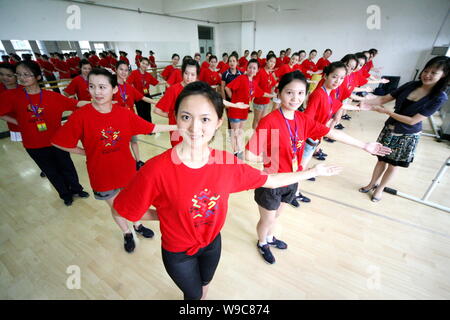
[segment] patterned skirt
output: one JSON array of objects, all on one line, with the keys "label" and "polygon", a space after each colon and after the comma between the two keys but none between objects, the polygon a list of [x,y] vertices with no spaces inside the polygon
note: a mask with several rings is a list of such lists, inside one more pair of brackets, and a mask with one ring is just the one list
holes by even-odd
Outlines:
[{"label": "patterned skirt", "polygon": [[417,145],[420,137],[420,133],[408,134],[398,134],[393,132],[393,126],[385,125],[378,138],[377,141],[383,145],[392,149],[392,153],[384,157],[378,156],[379,160],[393,165],[395,166],[408,167],[411,162],[413,162],[414,157]]}]

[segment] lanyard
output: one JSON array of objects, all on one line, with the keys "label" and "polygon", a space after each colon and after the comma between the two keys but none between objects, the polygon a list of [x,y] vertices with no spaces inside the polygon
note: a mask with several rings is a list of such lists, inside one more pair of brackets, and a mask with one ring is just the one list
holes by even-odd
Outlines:
[{"label": "lanyard", "polygon": [[249,83],[249,87],[250,97],[254,96],[253,95],[254,89],[254,85],[253,81],[252,81],[248,78]]},{"label": "lanyard", "polygon": [[27,92],[25,88],[23,89],[26,95],[26,97],[30,104],[33,114],[38,118],[40,118],[39,110],[41,106],[43,97],[43,94],[42,89],[40,92],[39,105],[34,105],[32,102],[30,97]]},{"label": "lanyard", "polygon": [[298,136],[297,135],[298,130],[297,129],[297,124],[295,121],[295,112],[294,114],[295,132],[295,137],[291,130],[291,128],[288,121],[285,117],[282,111],[282,110],[280,106],[279,110],[284,119],[289,132],[291,143],[292,150],[294,155],[296,154],[298,150],[297,147]]},{"label": "lanyard", "polygon": [[333,109],[332,108],[333,100],[331,96],[331,91],[329,96],[326,90],[324,85],[323,84],[322,88],[327,95],[329,104],[329,118],[331,118],[332,113]]},{"label": "lanyard", "polygon": [[143,75],[139,70],[140,77],[141,75],[141,80],[143,88],[144,89],[146,89],[146,83],[147,83],[145,79],[145,72]]},{"label": "lanyard", "polygon": [[126,83],[124,83],[123,86],[124,90],[123,91],[120,84],[118,84],[120,94],[122,98],[123,102],[126,102]]}]

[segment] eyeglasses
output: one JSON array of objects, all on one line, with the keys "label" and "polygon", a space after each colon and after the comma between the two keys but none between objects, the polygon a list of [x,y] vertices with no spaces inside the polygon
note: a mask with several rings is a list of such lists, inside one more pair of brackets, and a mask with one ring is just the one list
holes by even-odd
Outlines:
[{"label": "eyeglasses", "polygon": [[35,76],[32,74],[26,74],[28,73],[24,74],[17,73],[14,75],[18,78],[30,78]]}]

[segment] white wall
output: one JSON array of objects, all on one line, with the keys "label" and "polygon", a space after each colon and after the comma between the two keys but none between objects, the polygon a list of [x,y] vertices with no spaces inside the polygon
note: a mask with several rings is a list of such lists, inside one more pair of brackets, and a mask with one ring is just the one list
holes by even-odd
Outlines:
[{"label": "white wall", "polygon": [[[449,8],[449,0],[376,0],[360,0],[356,1],[348,0],[333,1],[317,0],[280,0],[281,8],[298,8],[302,11],[283,11],[276,13],[267,7],[267,3],[256,4],[256,19],[257,23],[256,38],[256,49],[262,49],[265,55],[272,48],[275,52],[290,47],[294,50],[306,50],[317,49],[319,56],[328,47],[334,50],[331,60],[340,60],[345,54],[371,48],[376,48],[380,51],[374,62],[374,66],[383,66],[383,75],[401,75],[401,83],[411,80],[416,68],[425,57],[425,52],[429,51]],[[381,30],[369,30],[366,26],[366,21],[369,16],[366,12],[367,7],[375,3],[381,8]],[[449,28],[445,31],[448,39]]]},{"label": "white wall", "polygon": [[[81,30],[69,30],[66,26],[66,21],[69,16],[66,12],[67,8],[71,3],[62,1],[42,0],[29,1],[25,0],[0,0],[0,26],[2,40],[12,39],[41,40],[87,40],[91,41],[128,42],[124,49],[128,51],[130,60],[134,60],[134,51],[139,45],[146,56],[149,48],[155,51],[159,60],[169,60],[175,49],[180,55],[191,54],[198,51],[198,33],[197,24],[216,26],[207,23],[146,14],[80,4],[76,3],[81,8]],[[144,10],[162,12],[162,0],[154,1],[134,1],[137,5],[127,7],[135,8],[139,7]],[[205,13],[199,13],[178,14],[203,19],[214,14],[214,10],[208,9]],[[111,0],[99,2],[103,4],[108,4],[125,7],[130,3],[126,1]]]}]

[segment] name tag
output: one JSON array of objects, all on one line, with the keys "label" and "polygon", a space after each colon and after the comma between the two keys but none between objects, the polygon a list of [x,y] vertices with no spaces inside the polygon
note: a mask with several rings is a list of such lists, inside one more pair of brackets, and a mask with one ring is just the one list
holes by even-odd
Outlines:
[{"label": "name tag", "polygon": [[39,132],[42,132],[47,130],[47,128],[46,124],[43,120],[39,120],[41,121],[36,122],[37,128]]},{"label": "name tag", "polygon": [[144,88],[146,89],[143,90],[144,94],[148,94],[148,89]]},{"label": "name tag", "polygon": [[296,155],[295,155],[293,159],[292,160],[292,172],[297,172],[299,168],[298,163],[298,159]]}]

